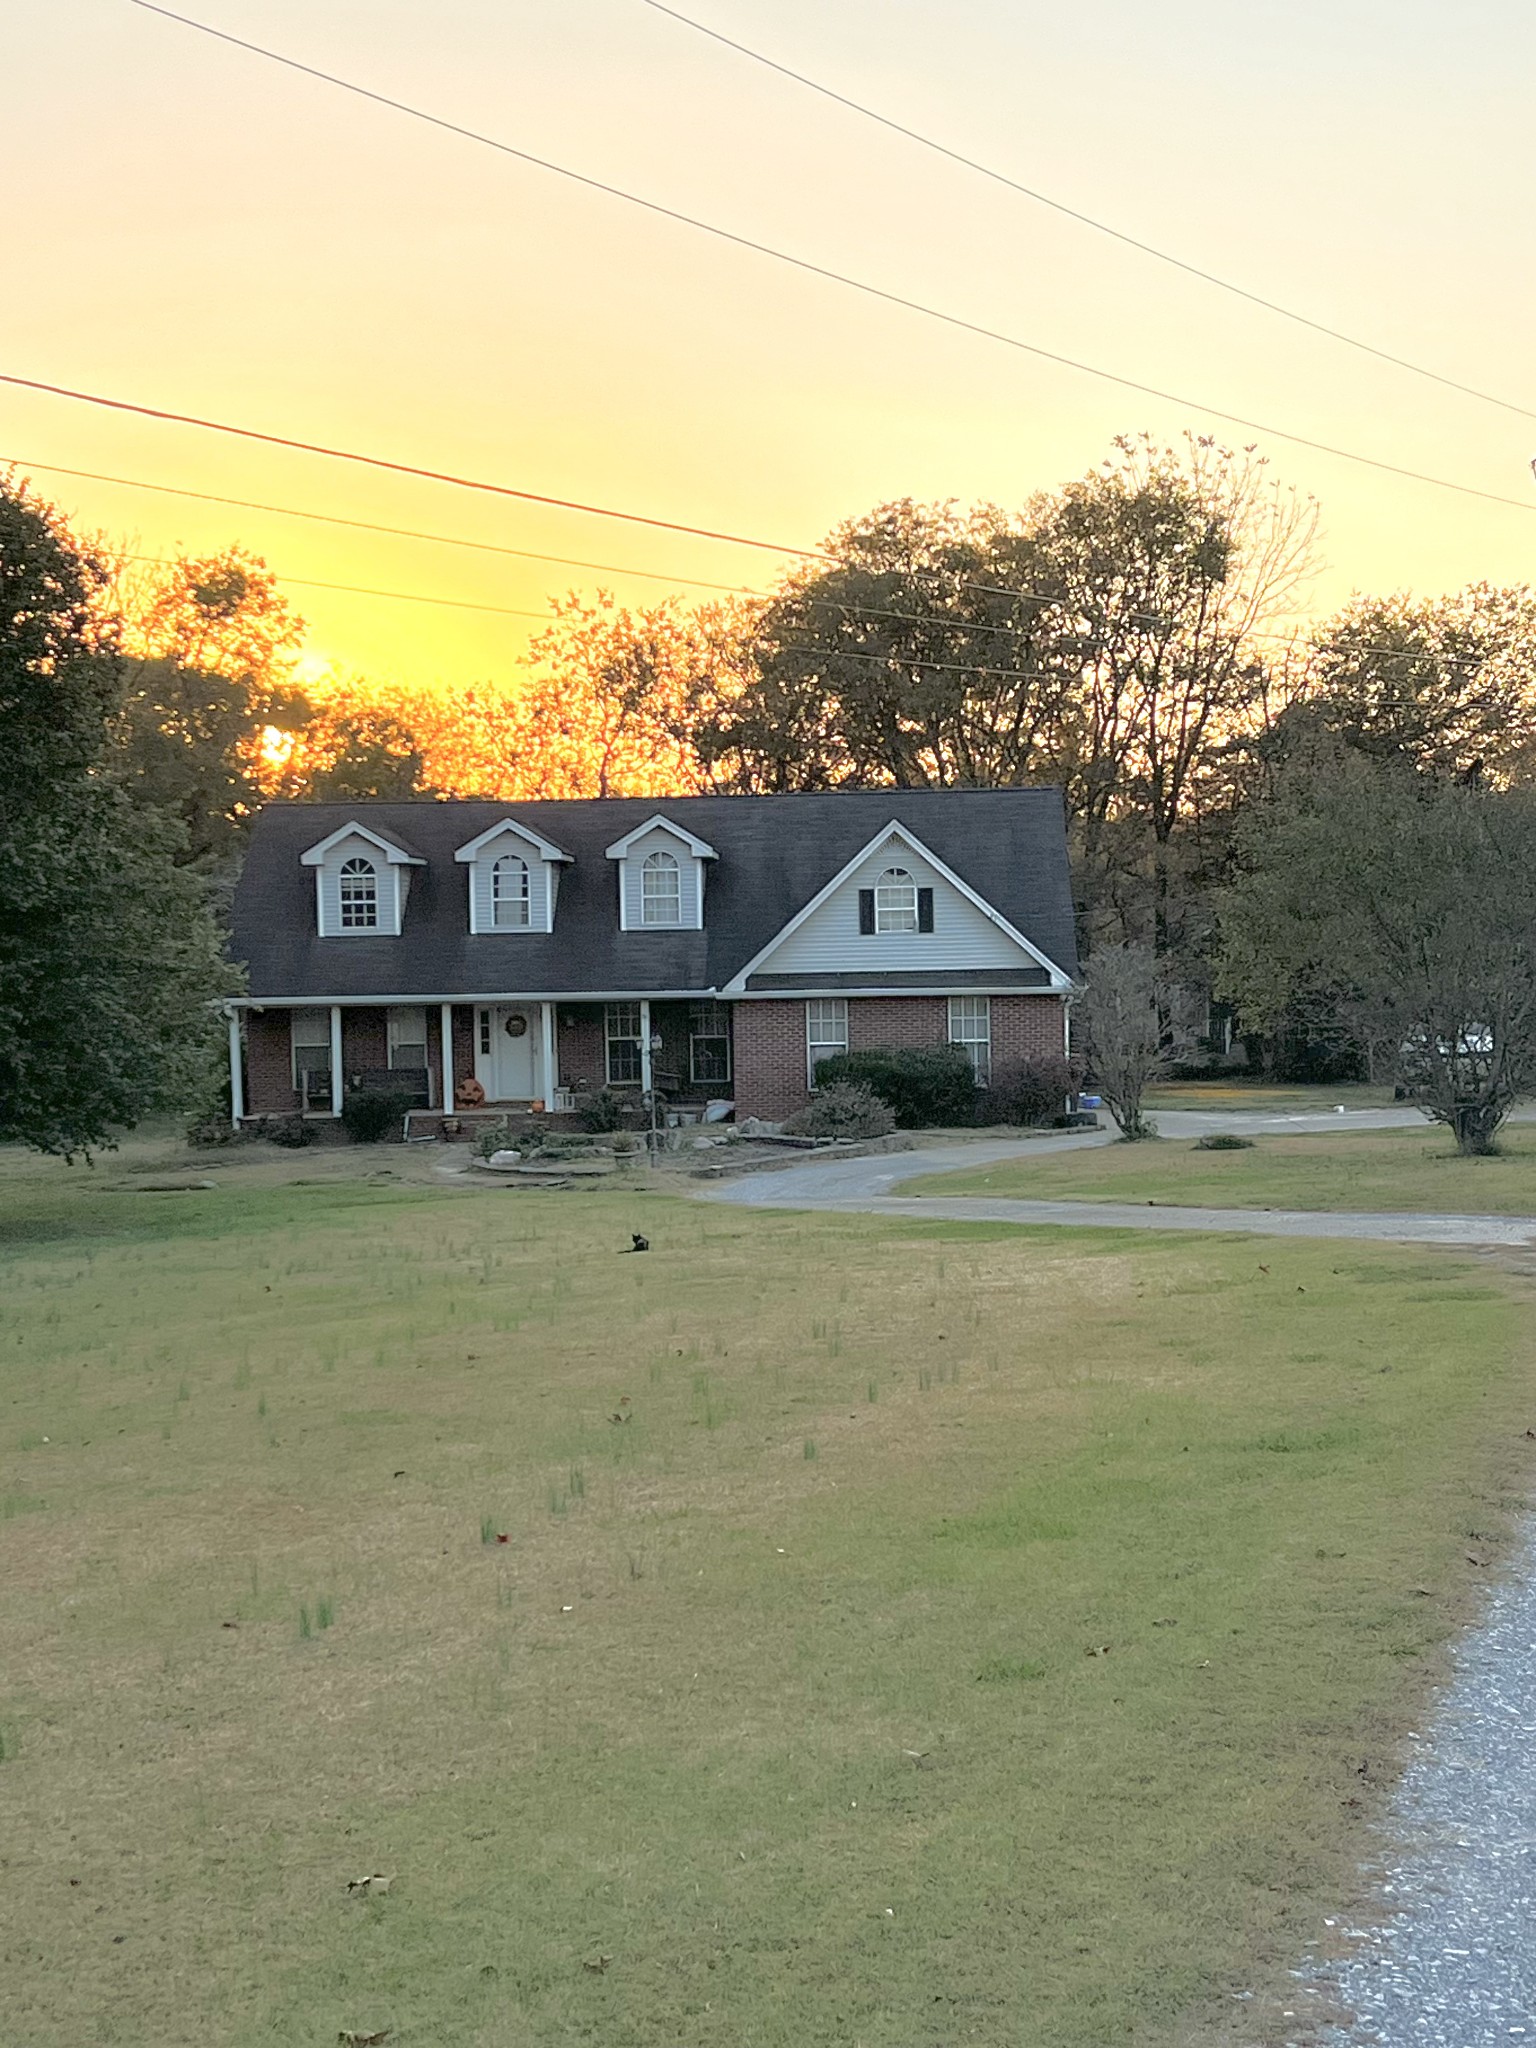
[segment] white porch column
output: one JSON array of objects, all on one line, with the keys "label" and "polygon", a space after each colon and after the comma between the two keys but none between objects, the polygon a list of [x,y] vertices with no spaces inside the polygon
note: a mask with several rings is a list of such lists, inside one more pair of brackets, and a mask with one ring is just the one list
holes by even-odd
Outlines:
[{"label": "white porch column", "polygon": [[231,1121],[237,1127],[241,1124],[245,1111],[242,1061],[241,1020],[239,1010],[231,1006],[228,1013]]},{"label": "white porch column", "polygon": [[440,1108],[446,1113],[454,1108],[453,1028],[453,1005],[446,1002],[440,1006],[440,1075],[441,1083]]},{"label": "white porch column", "polygon": [[651,1019],[651,1006],[648,999],[642,999],[639,1006],[640,1018],[641,1080],[642,1090],[648,1093],[652,1090]]},{"label": "white porch column", "polygon": [[342,1069],[342,1012],[339,1004],[330,1007],[331,1073],[331,1106],[333,1115],[340,1117],[343,1104],[344,1079]]},{"label": "white porch column", "polygon": [[542,1055],[542,1077],[545,1112],[553,1112],[555,1094],[558,1084],[557,1046],[555,1024],[555,1005],[547,1001],[541,1003]]}]

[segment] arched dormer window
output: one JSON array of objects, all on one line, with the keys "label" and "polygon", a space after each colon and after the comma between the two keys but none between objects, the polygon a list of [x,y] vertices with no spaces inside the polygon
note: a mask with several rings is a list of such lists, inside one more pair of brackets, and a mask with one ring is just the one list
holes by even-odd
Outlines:
[{"label": "arched dormer window", "polygon": [[917,883],[909,872],[901,868],[891,868],[882,873],[877,881],[874,894],[875,928],[876,933],[903,932],[916,932],[919,928]]},{"label": "arched dormer window", "polygon": [[342,863],[339,878],[340,922],[343,930],[373,929],[379,926],[379,908],[377,872],[372,862],[360,857],[352,857]]},{"label": "arched dormer window", "polygon": [[669,852],[659,850],[646,855],[641,872],[641,902],[642,924],[648,926],[677,926],[682,920],[681,872],[676,857]]},{"label": "arched dormer window", "polygon": [[495,929],[527,928],[530,924],[530,874],[528,863],[517,854],[508,853],[497,858],[492,868],[491,879],[492,922]]}]

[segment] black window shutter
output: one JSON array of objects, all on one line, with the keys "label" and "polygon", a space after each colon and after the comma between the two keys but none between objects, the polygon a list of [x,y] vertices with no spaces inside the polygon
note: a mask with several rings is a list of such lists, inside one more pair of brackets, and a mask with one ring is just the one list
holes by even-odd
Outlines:
[{"label": "black window shutter", "polygon": [[930,887],[919,888],[917,895],[918,931],[924,933],[931,933],[934,928],[934,890]]},{"label": "black window shutter", "polygon": [[861,935],[872,935],[875,931],[875,893],[873,889],[860,889],[858,893],[859,931]]}]

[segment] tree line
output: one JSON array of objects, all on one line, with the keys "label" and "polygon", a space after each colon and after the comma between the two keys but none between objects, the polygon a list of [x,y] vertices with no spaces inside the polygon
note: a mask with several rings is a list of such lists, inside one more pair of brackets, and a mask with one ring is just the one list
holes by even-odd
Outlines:
[{"label": "tree line", "polygon": [[[1299,626],[1317,557],[1318,506],[1273,478],[1263,459],[1193,435],[1177,448],[1128,437],[1091,473],[1016,509],[893,501],[845,524],[769,593],[697,605],[563,598],[516,679],[449,692],[374,689],[361,679],[305,690],[294,681],[303,626],[265,565],[238,547],[149,573],[84,540],[20,478],[0,479],[0,1036],[0,1133],[52,1145],[89,1142],[186,1087],[186,994],[202,972],[205,1010],[225,985],[216,921],[249,821],[264,800],[456,795],[513,798],[1055,783],[1064,791],[1082,944],[1155,988],[1164,1038],[1181,997],[1217,995],[1236,1005],[1257,1057],[1278,1071],[1434,1075],[1463,1142],[1488,1140],[1523,1069],[1532,872],[1524,851],[1536,781],[1536,595],[1481,584],[1441,599],[1357,596],[1331,619]],[[73,1007],[105,988],[126,899],[177,927],[180,952],[140,945],[141,979],[88,1026]],[[86,1113],[41,1107],[76,1066]],[[103,1061],[97,1027],[141,1046]]]}]

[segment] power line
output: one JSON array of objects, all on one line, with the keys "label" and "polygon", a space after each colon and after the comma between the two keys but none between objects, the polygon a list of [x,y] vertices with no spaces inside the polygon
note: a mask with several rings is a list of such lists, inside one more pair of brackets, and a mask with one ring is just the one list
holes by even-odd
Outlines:
[{"label": "power line", "polygon": [[[599,506],[339,448],[76,389],[0,371],[0,383],[164,422],[181,424],[261,443],[499,496],[733,544],[810,559],[827,559],[818,552],[641,514]],[[133,4],[146,5],[149,0],[133,0]]]},{"label": "power line", "polygon": [[[493,137],[156,4],[156,0],[130,0],[132,4],[231,45],[605,195],[879,301],[1162,402],[1182,407],[1238,427],[1401,478],[1531,513],[1536,505],[1327,443],[1137,380],[1052,350],[764,243],[521,149]],[[407,470],[407,466],[378,462],[376,466]],[[714,534],[710,538],[735,539],[730,535]]]},{"label": "power line", "polygon": [[[678,574],[523,550],[466,537],[391,526],[377,522],[80,469],[13,456],[0,456],[0,462],[22,468],[286,517],[505,556],[698,587],[727,594],[773,601],[786,595],[749,586],[728,585]],[[878,618],[970,633],[983,632],[1021,639],[1029,637],[1025,629],[1000,623],[952,618],[933,612],[917,614],[811,595],[797,591],[812,608],[831,609],[851,618]],[[1308,654],[1332,652],[1434,661],[1443,666],[1482,669],[1487,659],[1431,652],[1419,656],[1413,649],[1349,642],[1312,640],[1304,644]],[[961,579],[957,589],[1052,604],[1071,601],[1062,594],[1012,586],[983,584]],[[512,611],[502,607],[420,595],[410,601],[454,605],[540,619],[553,619],[551,614]],[[311,587],[399,598],[409,594],[344,585],[314,583]],[[1242,639],[1273,641],[1287,647],[1296,645],[1296,635],[1250,630]],[[1117,615],[1132,623],[1162,622],[1158,614],[1131,611]],[[124,558],[170,566],[163,558],[132,556]],[[944,574],[918,569],[912,574]],[[300,582],[304,579],[284,577],[279,581]]]},{"label": "power line", "polygon": [[1457,392],[1525,418],[1536,419],[1535,410],[1471,386],[1340,330],[1204,269],[1020,181],[737,40],[659,0],[641,0],[643,4],[707,38],[962,167],[1203,282],[1340,343]]},{"label": "power line", "polygon": [[[553,614],[512,608],[476,601],[455,599],[434,595],[358,586],[292,576],[276,571],[268,571],[276,582],[291,586],[460,609],[468,609],[540,621],[546,624],[555,623]],[[173,558],[128,553],[114,556],[118,560],[168,568],[179,566]]]}]

